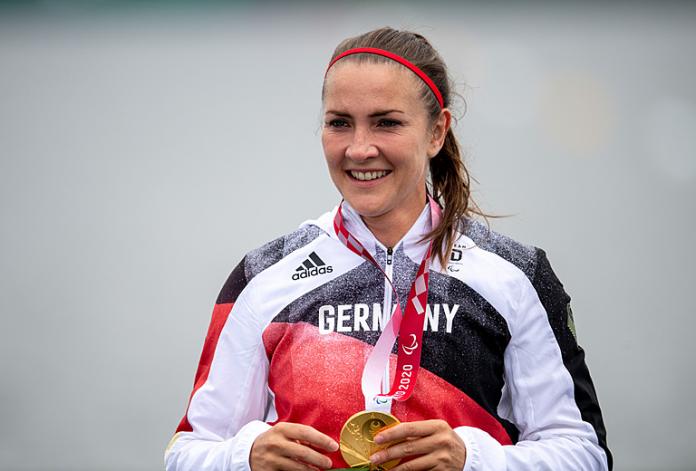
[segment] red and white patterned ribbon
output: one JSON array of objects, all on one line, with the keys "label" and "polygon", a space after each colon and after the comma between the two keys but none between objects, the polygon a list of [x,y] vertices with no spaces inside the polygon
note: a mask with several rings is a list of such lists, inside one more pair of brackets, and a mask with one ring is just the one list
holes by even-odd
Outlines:
[{"label": "red and white patterned ribbon", "polygon": [[[362,391],[365,397],[366,410],[389,410],[392,398],[403,402],[413,393],[420,364],[424,318],[427,301],[432,248],[432,241],[430,241],[425,255],[420,265],[414,282],[409,293],[406,310],[402,311],[398,295],[392,282],[382,268],[357,239],[349,232],[344,223],[341,203],[334,219],[334,229],[340,241],[353,252],[369,261],[381,271],[391,286],[396,304],[393,314],[384,328],[366,362],[362,377]],[[400,338],[397,359],[396,373],[389,392],[383,395],[380,389],[383,373],[389,364],[390,355],[397,338]],[[433,198],[428,196],[432,228],[437,226],[441,216],[441,210]]]}]

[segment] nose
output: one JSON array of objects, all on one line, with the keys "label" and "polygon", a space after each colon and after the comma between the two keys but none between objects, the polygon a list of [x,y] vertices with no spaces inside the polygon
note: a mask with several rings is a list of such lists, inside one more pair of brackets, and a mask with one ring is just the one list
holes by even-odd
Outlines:
[{"label": "nose", "polygon": [[360,161],[379,156],[378,155],[378,149],[372,142],[371,137],[371,133],[367,130],[359,128],[356,128],[353,134],[352,139],[345,152],[346,157],[355,161]]}]

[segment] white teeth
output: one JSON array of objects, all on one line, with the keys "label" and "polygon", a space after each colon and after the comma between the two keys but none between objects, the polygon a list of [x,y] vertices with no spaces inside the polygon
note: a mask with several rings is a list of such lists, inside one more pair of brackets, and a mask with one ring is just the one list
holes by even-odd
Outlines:
[{"label": "white teeth", "polygon": [[350,171],[351,176],[359,180],[363,181],[367,181],[376,179],[381,178],[387,175],[389,173],[386,171],[376,171],[366,172],[354,171]]}]

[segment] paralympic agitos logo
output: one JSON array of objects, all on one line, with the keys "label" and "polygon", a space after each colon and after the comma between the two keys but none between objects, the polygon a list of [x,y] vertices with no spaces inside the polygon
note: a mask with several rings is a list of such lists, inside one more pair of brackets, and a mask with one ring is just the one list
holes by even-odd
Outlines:
[{"label": "paralympic agitos logo", "polygon": [[297,280],[328,273],[332,273],[334,267],[327,265],[315,252],[309,253],[309,255],[296,270],[292,277],[293,280]]}]

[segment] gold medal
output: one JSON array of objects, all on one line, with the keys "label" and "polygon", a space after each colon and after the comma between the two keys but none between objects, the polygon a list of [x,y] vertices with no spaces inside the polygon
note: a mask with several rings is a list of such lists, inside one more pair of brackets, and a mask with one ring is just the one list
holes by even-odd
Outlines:
[{"label": "gold medal", "polygon": [[378,444],[374,443],[374,436],[380,431],[400,423],[398,419],[388,413],[372,411],[362,411],[349,418],[342,428],[340,435],[340,451],[345,461],[353,468],[368,468],[372,471],[382,471],[391,469],[399,463],[401,459],[397,459],[377,465],[370,464],[369,457],[376,452],[386,448],[393,443]]}]

